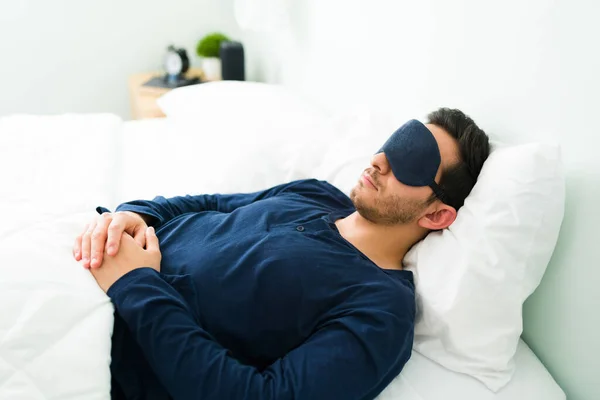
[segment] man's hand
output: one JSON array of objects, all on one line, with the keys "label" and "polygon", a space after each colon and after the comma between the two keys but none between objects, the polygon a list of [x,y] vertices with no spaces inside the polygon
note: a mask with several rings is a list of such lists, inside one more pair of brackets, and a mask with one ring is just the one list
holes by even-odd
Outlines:
[{"label": "man's hand", "polygon": [[82,233],[76,238],[73,250],[73,254],[76,261],[82,260],[84,268],[97,268],[102,264],[103,254],[105,251],[105,244],[107,249],[107,254],[113,256],[117,254],[123,232],[128,233],[138,244],[142,248],[146,245],[145,233],[147,225],[143,217],[136,213],[125,211],[126,212],[104,213],[96,217],[91,223],[87,225]]},{"label": "man's hand", "polygon": [[143,249],[128,233],[123,233],[121,237],[119,253],[113,256],[105,252],[102,265],[98,268],[91,268],[90,271],[103,291],[107,292],[110,287],[120,278],[132,270],[144,267],[150,267],[160,272],[161,253],[159,247],[159,242],[153,227],[145,229],[145,237],[146,249]]}]

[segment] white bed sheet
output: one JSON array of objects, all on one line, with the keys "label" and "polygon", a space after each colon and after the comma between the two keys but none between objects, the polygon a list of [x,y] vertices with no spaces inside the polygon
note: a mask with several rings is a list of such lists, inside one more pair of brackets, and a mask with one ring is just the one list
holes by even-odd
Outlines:
[{"label": "white bed sheet", "polygon": [[378,400],[445,400],[449,399],[474,400],[563,400],[567,399],[564,393],[526,343],[521,340],[518,346],[515,358],[516,369],[512,379],[506,386],[497,393],[493,393],[480,382],[469,376],[451,371],[414,351],[411,358],[401,373],[380,396]]},{"label": "white bed sheet", "polygon": [[[207,186],[201,177],[202,171],[194,171],[192,160],[184,160],[194,156],[193,148],[181,148],[181,152],[176,152],[176,145],[173,140],[173,135],[179,134],[175,129],[185,129],[189,131],[194,129],[172,124],[167,118],[125,122],[123,126],[123,159],[120,189],[117,197],[122,201],[144,198],[151,198],[157,195],[172,196],[192,193],[211,192],[212,181]],[[475,400],[564,400],[566,396],[539,360],[524,342],[520,341],[515,358],[516,370],[511,382],[497,393],[493,393],[478,381],[467,375],[456,373],[445,368],[414,351],[411,358],[402,372],[379,397],[379,400],[446,400],[450,399]],[[164,164],[171,161],[174,168],[185,168],[184,172],[171,169]],[[198,143],[202,142],[203,131],[198,129]],[[285,176],[294,176],[290,171],[282,171]],[[139,154],[139,159],[133,158],[131,154]],[[155,161],[160,156],[160,167]],[[219,184],[212,187],[219,190]],[[171,154],[165,156],[165,150]]]}]

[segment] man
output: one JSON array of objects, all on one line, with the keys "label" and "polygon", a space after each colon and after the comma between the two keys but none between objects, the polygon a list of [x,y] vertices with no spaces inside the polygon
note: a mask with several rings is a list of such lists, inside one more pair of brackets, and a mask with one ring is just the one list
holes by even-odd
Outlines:
[{"label": "man", "polygon": [[114,214],[99,206],[100,216],[76,239],[73,256],[87,268],[114,303],[116,312],[111,365],[113,399],[328,399],[373,399],[398,375],[411,355],[415,309],[413,273],[403,270],[402,260],[409,249],[431,231],[448,228],[471,190],[489,152],[488,136],[459,110],[441,109],[429,114],[427,126],[413,119],[398,129],[380,149],[351,192],[350,198],[328,183],[315,180],[301,180],[249,194],[185,196],[168,199],[160,196],[151,201],[138,200],[121,204]]}]

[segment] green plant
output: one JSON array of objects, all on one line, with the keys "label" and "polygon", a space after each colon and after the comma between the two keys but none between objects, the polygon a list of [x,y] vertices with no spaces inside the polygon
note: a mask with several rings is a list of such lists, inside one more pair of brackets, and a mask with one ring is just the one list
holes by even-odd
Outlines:
[{"label": "green plant", "polygon": [[197,55],[203,57],[219,57],[220,45],[222,41],[229,41],[230,39],[225,35],[221,33],[216,32],[208,34],[198,42],[196,49]]}]

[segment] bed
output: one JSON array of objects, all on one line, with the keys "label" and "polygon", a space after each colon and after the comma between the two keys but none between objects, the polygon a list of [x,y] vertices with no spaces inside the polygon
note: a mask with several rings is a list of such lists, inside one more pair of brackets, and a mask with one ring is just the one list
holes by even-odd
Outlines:
[{"label": "bed", "polygon": [[[314,167],[322,162],[323,155],[295,158],[295,147],[282,144],[280,158],[269,161],[259,160],[266,143],[272,144],[275,138],[269,137],[262,143],[251,137],[236,157],[256,172],[252,179],[226,171],[228,180],[207,177],[202,172],[214,166],[215,160],[211,155],[224,139],[214,138],[208,126],[198,127],[195,122],[185,119],[162,119],[124,122],[116,116],[107,114],[67,115],[58,116],[16,116],[0,118],[0,164],[5,172],[0,187],[0,204],[5,212],[5,221],[0,227],[0,303],[2,307],[0,322],[0,399],[108,399],[110,387],[110,336],[112,329],[112,306],[91,276],[72,259],[71,248],[74,238],[93,214],[97,205],[113,208],[121,202],[137,198],[150,198],[158,194],[167,196],[198,192],[248,191],[319,173]],[[519,339],[514,359],[515,366],[512,380],[496,393],[472,377],[448,369],[415,351],[402,373],[379,395],[379,400],[433,400],[453,398],[480,400],[561,400],[567,397],[528,346]],[[300,116],[283,113],[282,121]],[[170,171],[163,167],[167,158],[171,163]],[[294,128],[301,131],[309,129],[310,124]],[[174,170],[192,171],[185,174],[172,174]],[[313,128],[324,122],[312,120]],[[205,150],[197,150],[200,142]]]}]

